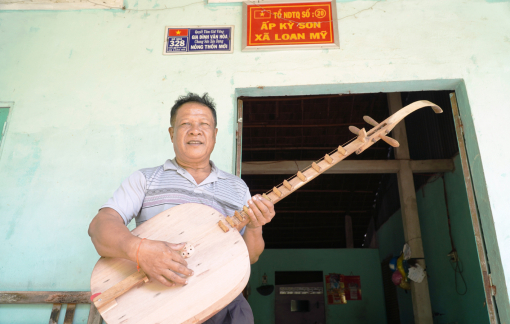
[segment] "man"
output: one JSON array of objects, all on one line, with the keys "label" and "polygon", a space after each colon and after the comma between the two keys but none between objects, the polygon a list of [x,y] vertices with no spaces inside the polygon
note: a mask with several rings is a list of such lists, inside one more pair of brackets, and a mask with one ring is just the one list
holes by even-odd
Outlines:
[{"label": "man", "polygon": [[[180,97],[172,108],[169,132],[176,156],[174,160],[167,160],[163,166],[136,171],[122,183],[105,205],[103,205],[89,226],[89,234],[97,251],[101,256],[123,258],[136,262],[138,257],[139,265],[151,280],[156,280],[165,286],[186,285],[188,277],[193,275],[193,269],[187,268],[187,263],[178,252],[185,245],[151,240],[143,240],[131,234],[126,226],[134,217],[138,225],[167,209],[180,204],[190,202],[206,204],[227,216],[232,216],[235,210],[241,210],[244,204],[249,207],[250,222],[241,232],[247,246],[251,263],[255,263],[264,249],[264,241],[262,237],[262,226],[271,221],[275,214],[273,204],[259,195],[251,196],[245,183],[239,178],[218,169],[210,159],[216,140],[218,130],[214,104],[206,93],[201,97],[190,92],[187,96]],[[253,323],[253,315],[247,302],[241,294],[231,304],[207,321],[208,324]]]}]

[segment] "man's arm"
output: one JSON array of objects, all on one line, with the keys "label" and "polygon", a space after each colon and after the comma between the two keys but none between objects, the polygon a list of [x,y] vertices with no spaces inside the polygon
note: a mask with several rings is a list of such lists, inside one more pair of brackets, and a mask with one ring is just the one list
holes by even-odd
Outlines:
[{"label": "man's arm", "polygon": [[265,245],[262,235],[262,226],[270,222],[275,215],[274,204],[261,196],[262,195],[255,195],[248,202],[249,209],[248,214],[250,221],[246,227],[243,237],[248,249],[251,264],[254,264],[262,253],[264,249]]},{"label": "man's arm", "polygon": [[142,269],[148,275],[150,279],[154,279],[169,287],[179,284],[183,285],[187,284],[187,280],[179,276],[175,272],[181,273],[187,276],[191,276],[194,272],[187,268],[187,264],[178,251],[184,247],[184,244],[171,244],[163,241],[143,240],[133,235],[124,224],[124,221],[118,212],[111,208],[102,208],[92,221],[89,227],[88,232],[97,251],[101,256],[122,258],[137,262],[137,250],[138,252],[138,261]]},{"label": "man's arm", "polygon": [[136,250],[141,239],[133,235],[124,224],[124,221],[118,212],[111,208],[102,208],[94,218],[89,226],[88,233],[99,255],[105,257],[124,258],[136,262]]}]

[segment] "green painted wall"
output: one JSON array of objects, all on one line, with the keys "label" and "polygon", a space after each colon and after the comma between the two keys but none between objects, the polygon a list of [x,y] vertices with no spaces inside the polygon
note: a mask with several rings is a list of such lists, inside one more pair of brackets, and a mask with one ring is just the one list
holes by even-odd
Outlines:
[{"label": "green painted wall", "polygon": [[366,324],[386,324],[386,319],[382,281],[382,277],[378,251],[374,249],[298,249],[294,250],[282,249],[271,249],[264,252],[257,263],[252,266],[252,273],[250,278],[251,294],[248,299],[254,313],[256,324],[270,324],[275,322],[274,312],[275,292],[268,296],[261,296],[255,289],[261,285],[261,278],[265,272],[268,276],[268,284],[274,284],[274,271],[323,271],[324,274],[335,273],[361,275],[362,301],[349,301],[344,305],[326,305],[326,323],[330,324],[341,323]]},{"label": "green painted wall", "polygon": [[[484,230],[492,241],[489,250],[494,279],[498,286],[499,310],[505,322],[510,323],[505,277],[510,279],[509,218],[510,201],[507,197],[510,180],[507,169],[510,153],[498,139],[505,139],[510,116],[507,94],[510,84],[510,2],[428,0],[347,1],[337,3],[341,49],[255,52],[241,52],[242,24],[241,4],[213,5],[197,0],[125,0],[125,10],[0,11],[0,102],[13,102],[0,158],[0,290],[88,290],[90,273],[98,257],[86,232],[89,222],[123,179],[136,169],[159,165],[174,156],[167,132],[170,106],[177,96],[188,91],[209,92],[218,104],[219,134],[213,159],[220,168],[232,171],[235,152],[236,97],[241,94],[257,96],[435,90],[454,89],[463,93],[458,102],[463,115],[471,162]],[[234,54],[162,56],[164,27],[169,25],[235,25]],[[51,306],[0,306],[0,323],[46,323]],[[83,316],[79,315],[76,322],[83,322]]]},{"label": "green painted wall", "polygon": [[[446,187],[453,239],[463,266],[463,275],[467,284],[467,290],[464,296],[456,293],[455,282],[455,274],[449,261],[447,255],[451,250],[442,178],[432,181],[417,192],[417,201],[420,219],[420,223],[428,276],[431,301],[433,312],[444,314],[436,319],[440,323],[452,323],[481,324],[489,322],[485,301],[482,278],[464,182],[460,160],[459,155],[455,159],[455,172],[445,174]],[[397,211],[380,229],[377,234],[381,260],[391,254],[395,256],[399,254],[405,241],[404,239],[401,212]],[[399,305],[403,323],[412,323],[412,303],[411,296],[398,289]],[[462,294],[465,290],[461,278],[457,275],[458,289]]]}]

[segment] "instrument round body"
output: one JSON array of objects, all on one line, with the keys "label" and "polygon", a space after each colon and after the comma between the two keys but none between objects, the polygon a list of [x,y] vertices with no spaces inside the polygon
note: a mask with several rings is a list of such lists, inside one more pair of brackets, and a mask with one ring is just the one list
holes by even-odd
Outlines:
[{"label": "instrument round body", "polygon": [[[248,281],[250,273],[250,264],[248,250],[240,233],[231,227],[225,234],[218,225],[218,221],[223,220],[224,216],[214,209],[201,204],[189,203],[171,208],[157,215],[134,229],[132,233],[138,237],[175,243],[188,242],[194,247],[194,254],[186,260],[189,268],[194,271],[194,275],[188,278],[188,284],[184,286],[167,287],[156,281],[150,281],[132,289],[116,298],[116,307],[98,309],[107,324],[126,323],[165,323],[174,324],[203,322],[222,309],[241,293]],[[91,294],[102,293],[137,271],[135,262],[119,258],[100,258],[92,272],[91,283]]]}]

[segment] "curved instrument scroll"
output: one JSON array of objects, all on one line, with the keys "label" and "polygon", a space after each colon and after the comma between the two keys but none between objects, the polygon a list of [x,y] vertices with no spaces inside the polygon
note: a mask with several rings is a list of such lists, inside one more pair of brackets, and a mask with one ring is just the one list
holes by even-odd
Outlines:
[{"label": "curved instrument scroll", "polygon": [[[399,143],[394,139],[387,136],[399,122],[403,120],[406,116],[419,109],[426,107],[431,107],[436,114],[444,112],[441,108],[430,101],[422,100],[411,103],[379,123],[367,115],[362,118],[370,125],[374,127],[368,131],[352,126],[348,127],[350,131],[357,135],[357,136],[342,146],[330,153],[303,170],[300,171],[295,175],[276,186],[270,191],[267,192],[262,196],[275,204],[318,176],[353,153],[360,154],[381,139],[393,147],[398,147]],[[245,211],[236,212],[236,218],[233,226],[239,230],[249,223],[249,218]],[[224,229],[229,227],[220,225]],[[244,209],[248,208],[245,205]]]}]

